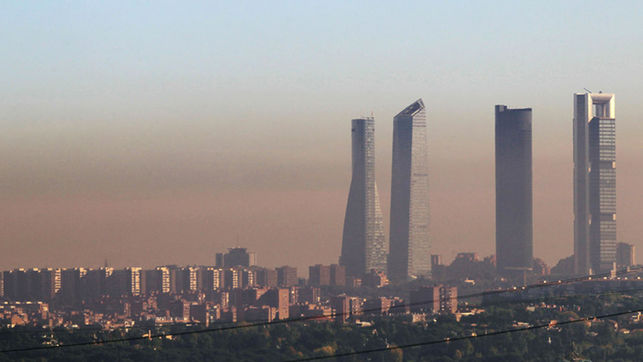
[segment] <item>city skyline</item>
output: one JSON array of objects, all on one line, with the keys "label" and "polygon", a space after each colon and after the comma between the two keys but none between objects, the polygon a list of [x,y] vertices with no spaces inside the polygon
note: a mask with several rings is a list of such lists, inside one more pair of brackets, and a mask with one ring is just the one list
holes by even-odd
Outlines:
[{"label": "city skyline", "polygon": [[[585,100],[581,107],[582,101],[574,101],[575,108],[582,109],[589,107],[588,110],[592,116],[586,121],[587,125],[586,130],[575,130],[575,132],[585,132],[588,139],[594,139],[586,145],[587,151],[587,160],[583,161],[590,165],[604,160],[596,157],[603,157],[609,153],[610,159],[610,168],[614,169],[615,160],[614,155],[615,146],[614,142],[615,138],[614,125],[614,95],[610,93],[600,93],[596,94],[586,93],[576,93],[574,98],[583,97],[588,97],[589,101]],[[370,204],[371,205],[364,210],[373,209],[375,217],[373,219],[378,231],[382,229],[384,225],[381,219],[381,210],[376,183],[373,177],[375,164],[374,157],[375,152],[374,145],[374,117],[365,117],[352,120],[353,148],[352,156],[353,162],[353,176],[359,168],[354,167],[363,162],[363,174],[366,175],[370,174],[369,177],[362,177],[361,181],[366,185],[371,185],[363,189],[368,190],[376,196]],[[593,258],[597,260],[600,258],[609,258],[610,261],[604,262],[602,267],[597,270],[608,270],[611,263],[615,261],[616,250],[615,227],[615,215],[610,214],[609,224],[613,225],[610,229],[610,240],[608,240],[609,248],[608,252],[602,251],[603,255],[597,251],[605,248],[600,242],[600,235],[607,234],[596,234],[595,230],[593,239],[595,246],[586,246],[587,253]],[[597,201],[605,199],[600,194],[606,190],[609,195],[615,195],[615,188],[614,175],[609,175],[609,180],[610,186],[607,188],[603,187],[599,189],[597,183],[587,183],[593,185],[588,188],[592,188],[592,191],[588,191],[590,202],[586,203],[589,205],[590,203],[596,207],[600,206]],[[399,116],[414,116],[420,113],[419,118],[422,125],[426,116],[423,101],[420,99],[407,107],[394,118],[394,123],[397,123]],[[498,117],[499,113],[511,113],[525,111],[529,113],[527,124],[531,125],[531,108],[515,109],[510,109],[505,106],[496,106],[496,139],[499,131]],[[574,127],[579,127],[578,125],[583,123],[576,120],[583,120],[586,114],[581,111],[576,110],[574,114]],[[609,203],[610,210],[615,210],[615,198],[612,196]],[[608,148],[599,148],[599,142],[609,142]],[[347,204],[346,215],[348,220],[349,208],[351,203],[350,196]],[[583,258],[580,254],[574,254],[576,263]],[[351,181],[351,187],[349,188],[349,196],[351,191],[357,183]],[[578,248],[581,243],[574,241],[574,248]],[[591,179],[591,172],[588,172],[586,176],[588,180]],[[410,145],[414,142],[400,142],[400,144],[406,144]],[[531,170],[531,161],[525,169]],[[529,137],[528,148],[531,149],[530,135]],[[524,250],[529,250],[531,255],[532,246]],[[496,248],[498,248],[498,237],[497,235]],[[397,151],[394,146],[394,158]],[[426,152],[415,152],[419,154],[426,154]],[[524,124],[524,117],[519,117]],[[426,165],[426,160],[419,162]],[[413,137],[411,131],[407,136]],[[533,241],[527,242],[527,244],[532,245]],[[383,270],[385,269],[376,267],[374,269]],[[135,264],[146,265],[146,263],[137,263]],[[574,141],[575,148],[579,146]],[[431,263],[427,257],[426,263]],[[592,264],[598,265],[599,261]],[[603,122],[601,123],[595,122],[595,120]],[[602,139],[607,136],[610,139]],[[361,179],[353,177],[353,180]],[[503,268],[499,265],[499,271]],[[602,230],[602,228],[597,228],[596,230]],[[578,154],[583,153],[578,150]],[[498,167],[495,172],[499,172]],[[601,207],[606,206],[601,203]],[[371,268],[366,267],[366,271]],[[586,272],[590,272],[588,267]],[[354,132],[359,129],[360,132]],[[496,158],[496,164],[499,159]],[[47,264],[45,268],[50,267]],[[531,229],[530,225],[527,229]],[[381,241],[379,237],[376,239]],[[166,263],[169,265],[174,263]],[[379,254],[382,254],[380,249]],[[496,150],[496,156],[498,155]]]},{"label": "city skyline", "polygon": [[383,3],[203,3],[190,5],[162,2],[150,3],[115,2],[86,4],[10,2],[2,5],[2,29],[0,103],[1,202],[0,267],[102,265],[106,258],[113,266],[207,263],[215,250],[241,244],[257,252],[263,264],[277,266],[297,261],[299,269],[316,262],[337,263],[350,174],[350,140],[346,134],[346,120],[360,114],[374,114],[378,120],[375,179],[378,184],[384,220],[389,220],[393,119],[403,104],[421,96],[431,110],[429,144],[431,223],[432,252],[451,260],[463,249],[490,256],[495,250],[494,209],[493,105],[502,102],[512,107],[532,107],[537,117],[533,126],[533,191],[534,255],[551,264],[573,253],[573,155],[570,95],[585,87],[596,93],[602,90],[618,94],[618,241],[636,244],[639,261],[642,257],[643,225],[639,222],[641,205],[643,112],[638,80],[643,76],[639,61],[642,55],[641,2],[620,2],[600,17],[606,31],[594,32],[587,46],[587,22],[603,2],[527,3],[480,3],[472,4],[408,2],[405,6]]},{"label": "city skyline", "polygon": [[3,2],[0,6],[0,288],[0,355],[9,359],[303,361],[340,359],[415,360],[640,360],[643,322],[643,224],[641,220],[643,200],[643,94],[639,88],[643,74],[643,1],[630,0],[507,1],[459,2],[409,0],[404,2],[344,1],[117,1]]}]

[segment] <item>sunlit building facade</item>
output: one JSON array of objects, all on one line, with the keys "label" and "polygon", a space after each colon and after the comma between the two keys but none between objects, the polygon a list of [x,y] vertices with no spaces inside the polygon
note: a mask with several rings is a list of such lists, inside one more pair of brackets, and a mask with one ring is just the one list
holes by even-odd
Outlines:
[{"label": "sunlit building facade", "polygon": [[430,273],[429,207],[428,178],[427,126],[424,102],[420,99],[407,107],[394,117],[390,222],[390,241],[388,265],[388,273],[390,278],[394,280],[405,280]]},{"label": "sunlit building facade", "polygon": [[614,94],[602,93],[576,93],[574,97],[574,117],[573,121],[574,151],[574,258],[575,272],[579,274],[595,273],[609,270],[616,260],[616,207],[615,98]]},{"label": "sunlit building facade", "polygon": [[360,276],[372,269],[386,271],[386,254],[387,254],[382,213],[375,178],[375,132],[374,119],[369,117],[352,120],[351,134],[352,138],[352,176],[344,223],[340,264],[345,266],[347,275]]}]

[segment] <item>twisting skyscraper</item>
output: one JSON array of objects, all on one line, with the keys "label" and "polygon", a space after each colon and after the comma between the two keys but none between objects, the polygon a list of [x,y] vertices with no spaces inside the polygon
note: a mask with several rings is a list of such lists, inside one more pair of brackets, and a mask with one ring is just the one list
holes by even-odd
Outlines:
[{"label": "twisting skyscraper", "polygon": [[430,270],[429,211],[428,176],[427,129],[424,101],[420,99],[407,107],[394,117],[390,222],[390,247],[388,265],[389,276],[394,280],[405,280],[411,277],[428,274]]},{"label": "twisting skyscraper", "polygon": [[532,268],[533,260],[532,179],[532,112],[531,108],[519,109],[511,109],[503,105],[495,105],[495,142],[496,206],[496,250],[497,270],[501,275],[509,277],[519,277]]},{"label": "twisting skyscraper", "polygon": [[384,233],[383,220],[375,178],[375,154],[374,131],[374,118],[352,119],[352,177],[345,217],[340,264],[345,266],[348,275],[360,276],[372,269],[386,272],[386,256],[387,252]]},{"label": "twisting skyscraper", "polygon": [[599,272],[610,269],[616,258],[616,197],[615,128],[615,94],[599,93],[576,93],[574,97],[574,117],[573,121],[574,151],[574,250],[575,273],[585,274],[590,271]]}]

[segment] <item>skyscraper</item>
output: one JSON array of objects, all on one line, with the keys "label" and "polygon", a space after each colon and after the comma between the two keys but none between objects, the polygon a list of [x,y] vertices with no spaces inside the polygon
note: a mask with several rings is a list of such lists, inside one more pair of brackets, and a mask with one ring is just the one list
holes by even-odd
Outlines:
[{"label": "skyscraper", "polygon": [[532,112],[531,108],[519,109],[511,109],[503,105],[495,105],[495,112],[496,217],[496,251],[497,269],[499,274],[508,277],[519,277],[532,268],[533,260],[533,223],[532,192]]},{"label": "skyscraper", "polygon": [[386,271],[386,247],[382,213],[375,178],[375,160],[374,121],[372,117],[353,119],[351,128],[352,142],[352,177],[345,216],[340,264],[345,266],[347,275],[359,276],[372,269]]},{"label": "skyscraper", "polygon": [[246,248],[236,247],[234,248],[229,248],[227,253],[226,253],[221,256],[217,253],[216,259],[216,263],[222,263],[224,267],[228,268],[229,267],[241,266],[248,267],[256,264],[256,254],[253,252],[248,252]]},{"label": "skyscraper", "polygon": [[615,120],[615,94],[599,93],[575,93],[574,98],[574,113],[573,124],[574,146],[574,260],[575,272],[579,274],[593,273],[609,270],[616,260],[616,205]]},{"label": "skyscraper", "polygon": [[427,275],[430,271],[429,211],[428,176],[427,132],[424,102],[420,99],[407,107],[394,117],[390,222],[390,247],[388,265],[389,276],[394,280],[403,280],[421,275]]}]

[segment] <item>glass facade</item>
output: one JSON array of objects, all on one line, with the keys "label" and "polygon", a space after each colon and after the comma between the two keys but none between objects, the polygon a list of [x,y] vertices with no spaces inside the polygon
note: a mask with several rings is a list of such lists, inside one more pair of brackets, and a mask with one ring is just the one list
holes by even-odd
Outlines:
[{"label": "glass facade", "polygon": [[430,274],[429,208],[428,177],[427,127],[424,102],[420,99],[407,107],[394,118],[391,197],[390,232],[390,241],[388,266],[389,276],[396,281]]},{"label": "glass facade", "polygon": [[527,270],[531,270],[533,262],[533,218],[532,195],[532,110],[528,108],[524,109],[510,109],[503,105],[496,105],[495,110],[495,143],[496,207],[496,252],[497,270],[503,276],[516,278],[523,276]]},{"label": "glass facade", "polygon": [[380,271],[386,271],[386,258],[387,254],[382,213],[375,178],[375,155],[374,118],[352,119],[352,176],[344,224],[340,264],[345,266],[348,275],[360,276],[372,269]]},{"label": "glass facade", "polygon": [[593,117],[589,124],[589,152],[590,170],[589,175],[590,185],[589,189],[590,213],[592,215],[590,229],[590,262],[594,270],[608,270],[616,260],[616,184],[615,161],[615,120],[610,118]]},{"label": "glass facade", "polygon": [[615,108],[613,94],[586,94],[575,94],[574,141],[574,161],[575,171],[574,175],[575,225],[575,268],[577,273],[600,272],[609,270],[616,260],[616,189]]}]

